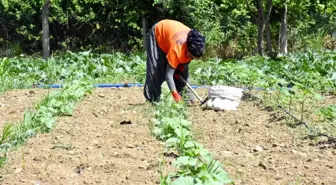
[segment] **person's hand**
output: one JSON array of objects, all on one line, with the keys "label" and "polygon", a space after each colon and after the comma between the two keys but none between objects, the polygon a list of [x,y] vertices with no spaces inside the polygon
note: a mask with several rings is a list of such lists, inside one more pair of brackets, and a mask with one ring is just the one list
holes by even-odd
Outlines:
[{"label": "person's hand", "polygon": [[172,91],[172,96],[173,96],[175,101],[177,102],[181,102],[182,100],[182,98],[180,94],[175,90],[176,91]]}]

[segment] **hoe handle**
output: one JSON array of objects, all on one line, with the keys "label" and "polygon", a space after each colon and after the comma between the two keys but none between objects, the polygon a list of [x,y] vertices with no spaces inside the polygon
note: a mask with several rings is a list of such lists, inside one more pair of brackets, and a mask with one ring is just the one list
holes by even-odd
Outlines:
[{"label": "hoe handle", "polygon": [[202,99],[192,88],[183,77],[180,76],[180,78],[182,81],[182,82],[186,84],[186,85],[189,89],[197,98],[201,103],[201,105],[205,103],[207,99],[203,100]]}]

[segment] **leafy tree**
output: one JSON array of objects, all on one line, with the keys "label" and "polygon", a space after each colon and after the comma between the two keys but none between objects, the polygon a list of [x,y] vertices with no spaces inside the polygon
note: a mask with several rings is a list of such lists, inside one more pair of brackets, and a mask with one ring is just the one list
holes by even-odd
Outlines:
[{"label": "leafy tree", "polygon": [[[336,5],[333,0],[210,0],[122,0],[51,0],[49,19],[50,31],[50,41],[52,53],[59,50],[84,50],[91,49],[104,52],[115,50],[129,51],[136,49],[142,49],[143,38],[148,28],[160,20],[166,18],[178,20],[202,32],[207,37],[207,55],[214,56],[242,58],[242,56],[265,52],[270,53],[280,50],[286,54],[286,47],[288,42],[288,51],[304,50],[308,47],[322,48],[325,44],[329,48],[335,47],[336,14]],[[32,52],[41,51],[41,32],[42,28],[41,19],[41,9],[45,0],[30,1],[26,0],[19,1],[15,0],[1,0],[0,5],[0,48],[9,42],[18,48],[18,52]]]}]

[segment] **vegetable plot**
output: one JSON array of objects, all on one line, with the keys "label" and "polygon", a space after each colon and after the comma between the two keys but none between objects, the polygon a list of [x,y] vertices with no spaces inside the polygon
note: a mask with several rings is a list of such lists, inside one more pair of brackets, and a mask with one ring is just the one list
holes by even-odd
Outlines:
[{"label": "vegetable plot", "polygon": [[[295,54],[274,59],[258,57],[247,58],[242,61],[234,61],[226,62],[219,59],[210,59],[206,62],[195,62],[191,64],[190,73],[194,84],[203,85],[229,85],[247,88],[246,94],[260,100],[267,109],[282,109],[285,113],[286,124],[292,127],[304,126],[305,130],[304,138],[317,139],[321,137],[327,138],[324,142],[330,144],[327,146],[335,146],[336,136],[335,118],[336,52],[309,52],[302,54]],[[2,131],[0,141],[0,163],[3,164],[8,156],[8,152],[15,146],[23,145],[28,138],[32,137],[39,133],[50,132],[55,124],[55,120],[57,116],[71,115],[76,103],[82,99],[86,93],[91,91],[94,83],[108,83],[143,82],[145,77],[145,61],[143,56],[129,56],[117,53],[111,55],[105,54],[99,55],[87,52],[77,54],[69,52],[53,58],[46,62],[40,59],[26,57],[10,58],[2,58],[0,64],[0,83],[5,85],[1,87],[0,92],[15,88],[30,87],[34,84],[46,85],[56,83],[65,84],[64,88],[54,94],[50,94],[32,110],[26,111],[23,121],[18,124],[8,124]],[[188,118],[187,109],[184,104],[176,104],[167,95],[162,102],[155,104],[153,135],[165,143],[165,153],[173,154],[177,157],[173,164],[176,168],[176,172],[165,175],[162,169],[160,183],[164,185],[195,184],[223,184],[232,182],[223,168],[223,164],[217,160],[199,143],[195,141],[191,129],[192,122]],[[112,101],[116,103],[122,100],[116,98]],[[263,91],[254,91],[256,87]],[[126,123],[133,123],[126,119]],[[239,124],[238,120],[235,124]]]}]

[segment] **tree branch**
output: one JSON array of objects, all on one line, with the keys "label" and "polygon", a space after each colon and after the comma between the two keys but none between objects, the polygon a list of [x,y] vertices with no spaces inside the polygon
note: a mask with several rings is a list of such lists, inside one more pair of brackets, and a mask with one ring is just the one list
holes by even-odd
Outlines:
[{"label": "tree branch", "polygon": [[[252,10],[248,2],[248,0],[245,0],[248,10],[252,13]],[[253,14],[251,14],[254,19],[258,22],[258,18]]]},{"label": "tree branch", "polygon": [[273,5],[272,0],[268,0],[267,3],[267,7],[268,9],[266,17],[264,21],[264,24],[270,20],[271,10],[272,12],[272,7]]}]

